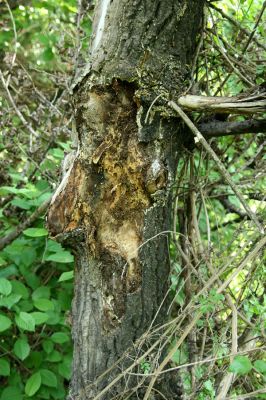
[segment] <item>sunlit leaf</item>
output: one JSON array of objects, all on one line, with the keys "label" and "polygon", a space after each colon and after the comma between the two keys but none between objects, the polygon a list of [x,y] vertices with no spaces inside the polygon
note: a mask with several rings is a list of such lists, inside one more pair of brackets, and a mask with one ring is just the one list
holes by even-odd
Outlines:
[{"label": "sunlit leaf", "polygon": [[248,357],[246,356],[236,356],[230,366],[229,369],[230,372],[233,372],[239,375],[244,375],[248,373],[252,369],[252,365]]},{"label": "sunlit leaf", "polygon": [[40,372],[37,372],[34,374],[27,380],[25,388],[25,393],[30,397],[32,397],[39,389],[41,385],[41,376]]},{"label": "sunlit leaf", "polygon": [[72,280],[74,275],[74,271],[70,271],[62,273],[58,280],[58,282],[64,282],[62,281]]},{"label": "sunlit leaf", "polygon": [[17,357],[21,360],[24,360],[29,355],[30,351],[30,347],[26,339],[19,339],[15,342],[14,347],[14,352]]},{"label": "sunlit leaf", "polygon": [[12,289],[12,285],[11,284],[8,280],[4,278],[0,278],[0,294],[2,294],[6,296],[7,296],[11,293]]},{"label": "sunlit leaf", "polygon": [[12,323],[12,321],[7,317],[3,315],[0,315],[0,332],[4,332],[5,330],[9,329]]},{"label": "sunlit leaf", "polygon": [[48,235],[48,231],[44,228],[29,228],[23,231],[24,235],[31,237],[39,237],[46,236]]}]

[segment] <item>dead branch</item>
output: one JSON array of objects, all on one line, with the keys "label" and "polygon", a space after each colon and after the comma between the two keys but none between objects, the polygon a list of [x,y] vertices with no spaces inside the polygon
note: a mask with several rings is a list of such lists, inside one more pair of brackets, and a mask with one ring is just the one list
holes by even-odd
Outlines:
[{"label": "dead branch", "polygon": [[214,137],[243,134],[250,133],[259,133],[266,132],[266,119],[257,120],[253,119],[242,121],[238,121],[226,122],[215,120],[210,122],[198,124],[198,129],[204,136],[209,138]]},{"label": "dead branch", "polygon": [[[191,130],[196,137],[196,141],[201,143],[207,152],[215,162],[219,171],[223,177],[230,186],[235,194],[236,195],[251,219],[258,228],[262,234],[264,230],[259,221],[257,217],[253,212],[247,203],[242,194],[239,190],[237,186],[232,180],[228,172],[223,164],[217,155],[210,146],[200,132],[189,118],[184,112],[177,104],[170,100],[169,106],[176,111],[186,124]],[[194,96],[197,97],[199,96]]]},{"label": "dead branch", "polygon": [[225,97],[219,96],[215,97],[207,96],[187,95],[179,97],[177,104],[186,110],[191,111],[195,111],[199,112],[203,111],[215,113],[238,114],[245,114],[266,113],[266,97],[264,92],[255,96],[239,97],[241,96],[231,97]]}]

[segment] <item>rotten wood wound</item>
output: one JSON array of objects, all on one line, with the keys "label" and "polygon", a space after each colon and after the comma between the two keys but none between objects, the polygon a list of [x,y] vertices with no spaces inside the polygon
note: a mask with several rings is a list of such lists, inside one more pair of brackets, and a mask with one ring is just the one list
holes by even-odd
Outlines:
[{"label": "rotten wood wound", "polygon": [[81,149],[72,166],[66,185],[54,200],[50,208],[48,216],[48,223],[51,234],[55,236],[81,229],[85,234],[87,247],[96,258],[109,258],[108,254],[118,255],[123,259],[126,266],[126,292],[132,292],[137,291],[141,283],[141,271],[138,262],[138,251],[142,242],[143,214],[152,204],[152,194],[166,186],[166,174],[162,160],[151,160],[146,143],[140,143],[138,136],[138,127],[136,122],[137,106],[134,100],[134,86],[117,81],[105,89],[99,86],[93,87],[89,94],[85,94],[83,99],[82,116],[77,114],[77,126],[85,124],[82,119],[86,118],[86,124],[91,132],[80,132]]}]

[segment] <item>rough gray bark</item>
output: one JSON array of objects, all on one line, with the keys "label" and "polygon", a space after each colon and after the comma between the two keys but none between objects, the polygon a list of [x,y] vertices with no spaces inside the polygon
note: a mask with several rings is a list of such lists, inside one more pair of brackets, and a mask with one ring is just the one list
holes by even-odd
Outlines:
[{"label": "rough gray bark", "polygon": [[[136,383],[132,380],[126,383],[123,379],[101,397],[96,397],[118,372],[119,368],[113,370],[101,379],[95,380],[116,362],[125,350],[129,348],[143,332],[148,329],[166,293],[169,269],[168,244],[166,234],[158,234],[170,229],[170,208],[171,187],[183,139],[179,120],[167,112],[165,99],[176,98],[185,86],[196,45],[196,36],[200,29],[202,17],[203,0],[102,0],[96,8],[90,68],[87,74],[75,88],[74,99],[79,148],[74,152],[62,183],[54,196],[48,216],[48,221],[52,235],[71,244],[76,255],[75,284],[75,297],[73,303],[73,327],[74,353],[71,399],[96,399],[125,398],[123,391]],[[154,323],[159,324],[166,318],[163,307]],[[161,389],[169,400],[176,398],[176,393],[171,394],[165,389]],[[158,101],[150,108],[152,101],[159,95]]]}]

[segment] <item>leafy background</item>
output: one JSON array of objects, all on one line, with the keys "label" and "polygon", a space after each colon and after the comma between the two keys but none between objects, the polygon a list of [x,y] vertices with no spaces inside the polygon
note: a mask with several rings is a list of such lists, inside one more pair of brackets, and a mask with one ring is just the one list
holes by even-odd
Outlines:
[{"label": "leafy background", "polygon": [[[0,258],[0,400],[43,399],[65,399],[70,376],[72,354],[70,305],[73,294],[73,257],[69,251],[50,239],[45,228],[45,210],[41,208],[50,198],[60,180],[60,169],[64,154],[70,151],[72,123],[71,101],[68,93],[71,77],[76,69],[81,67],[87,51],[91,29],[91,8],[73,0],[19,1],[0,2],[0,73],[1,132],[0,145],[0,237],[5,237],[16,231],[16,238],[1,247]],[[211,248],[209,253],[215,269],[221,268],[221,263],[234,258],[236,264],[258,234],[248,220],[238,200],[222,180],[212,161],[200,150],[192,155],[188,152],[178,167],[178,175],[183,178],[176,184],[179,209],[186,210],[186,195],[193,187],[203,191],[196,204],[200,232],[204,246],[209,247],[209,225],[211,228]],[[220,373],[233,372],[238,376],[232,395],[263,388],[265,384],[266,365],[262,351],[249,355],[237,355],[231,363],[227,356],[230,352],[230,329],[227,322],[230,318],[230,310],[224,304],[224,296],[213,289],[207,294],[195,299],[195,303],[207,318],[198,322],[196,335],[204,357],[217,357],[216,363],[196,366],[192,375],[189,369],[182,370],[181,377],[185,391],[194,399],[215,399],[215,381]],[[203,94],[235,95],[246,89],[246,84],[224,59],[223,51],[245,77],[257,86],[263,83],[265,53],[253,40],[244,56],[243,51],[248,38],[238,26],[231,23],[214,8],[210,7],[200,55],[194,73],[196,90]],[[264,137],[260,134],[221,138],[211,143],[238,185],[243,188],[246,198],[253,210],[262,211],[264,181],[260,178],[264,160],[262,148]],[[256,347],[261,350],[264,342],[266,301],[264,292],[265,270],[259,259],[247,266],[230,286],[230,293],[238,304],[238,309],[250,324],[239,321],[239,335],[246,340],[257,338]],[[251,33],[263,4],[263,0],[222,0],[210,4],[221,9]],[[188,295],[182,274],[182,261],[173,242],[171,248],[172,272],[171,277],[172,317],[184,306]],[[173,366],[191,362],[190,347],[185,342],[172,358]],[[255,39],[262,42],[265,24],[259,23],[256,29]],[[201,261],[198,271],[205,280],[209,275],[207,265]],[[150,371],[150,361],[146,360],[139,367],[144,374]],[[201,288],[197,276],[191,281],[195,293]],[[28,224],[24,224],[35,212],[35,216]],[[174,229],[182,230],[178,220]],[[221,83],[228,74],[228,79],[221,88]],[[266,398],[265,394],[258,394],[257,398]],[[245,62],[237,64],[242,56]],[[206,210],[201,206],[204,199]],[[192,376],[196,379],[196,384],[192,382]],[[203,117],[195,115],[195,120]]]},{"label": "leafy background", "polygon": [[[82,61],[81,53],[86,52],[91,29],[91,18],[84,19],[78,12],[76,0],[62,1],[58,0],[34,1],[0,2],[0,65],[1,69],[0,98],[1,107],[0,138],[0,230],[2,238],[17,229],[23,230],[16,239],[2,249],[0,253],[0,400],[43,399],[65,399],[71,370],[72,346],[70,331],[71,321],[69,313],[73,291],[73,256],[69,251],[50,239],[45,228],[45,212],[38,212],[43,203],[49,200],[60,179],[60,166],[65,153],[70,149],[70,134],[72,127],[71,106],[69,101],[68,88],[73,71]],[[37,216],[31,224],[23,229],[22,223],[37,211]],[[6,89],[7,84],[11,100]],[[16,110],[12,105],[13,100]]]}]

